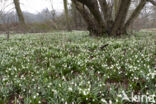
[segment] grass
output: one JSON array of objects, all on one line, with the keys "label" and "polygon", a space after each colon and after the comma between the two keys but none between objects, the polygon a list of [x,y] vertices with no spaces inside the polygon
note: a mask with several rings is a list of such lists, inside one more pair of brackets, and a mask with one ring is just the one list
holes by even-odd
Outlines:
[{"label": "grass", "polygon": [[9,41],[6,41],[4,35],[0,35],[0,104],[69,104],[106,104],[106,102],[117,104],[126,104],[131,103],[126,100],[122,100],[122,96],[123,92],[127,94],[130,98],[132,91],[136,94],[147,94],[149,95],[156,94],[156,77],[155,79],[156,72],[155,68],[156,62],[156,43],[155,45],[156,38],[154,38],[156,35],[151,33],[136,33],[136,36],[133,36],[121,38],[112,38],[108,37],[98,38],[89,37],[87,32],[57,32],[55,33],[39,34],[13,35]]},{"label": "grass", "polygon": [[156,32],[156,28],[150,28],[148,29],[141,29],[142,32]]}]

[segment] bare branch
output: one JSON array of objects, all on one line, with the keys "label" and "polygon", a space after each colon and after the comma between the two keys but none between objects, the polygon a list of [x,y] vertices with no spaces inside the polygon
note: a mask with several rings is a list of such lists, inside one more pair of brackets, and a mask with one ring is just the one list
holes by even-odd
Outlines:
[{"label": "bare branch", "polygon": [[105,17],[106,23],[111,17],[110,18],[111,14],[112,13],[110,13],[108,4],[106,0],[99,0],[100,5],[103,13],[104,15],[104,19]]},{"label": "bare branch", "polygon": [[[99,27],[98,23],[97,23],[93,17],[84,5],[79,2],[75,0],[73,0],[73,2],[75,5],[75,6],[80,13],[84,19],[86,23],[88,26],[88,30],[93,32],[93,33],[97,34],[99,34],[94,32],[100,32],[101,31],[102,31],[102,29],[102,27]],[[100,31],[98,29],[99,28],[101,28],[101,29]]]},{"label": "bare branch", "polygon": [[124,28],[127,29],[130,25],[131,24],[132,24],[135,19],[140,13],[141,11],[144,7],[146,3],[146,0],[141,0],[139,4],[134,11],[126,23]]},{"label": "bare branch", "polygon": [[99,10],[99,6],[97,0],[71,0],[73,1],[77,1],[83,4],[84,6],[85,4],[93,15],[95,19],[95,21],[97,21],[99,25],[104,27],[105,29],[106,25],[101,16],[101,14]]}]

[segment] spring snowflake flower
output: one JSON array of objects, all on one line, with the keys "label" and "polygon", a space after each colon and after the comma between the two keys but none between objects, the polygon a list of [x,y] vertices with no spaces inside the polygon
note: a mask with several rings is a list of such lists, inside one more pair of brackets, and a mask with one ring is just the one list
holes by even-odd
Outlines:
[{"label": "spring snowflake flower", "polygon": [[53,89],[52,88],[52,93],[53,91],[56,95],[57,94],[57,90]]},{"label": "spring snowflake flower", "polygon": [[39,104],[41,104],[41,101],[38,101]]},{"label": "spring snowflake flower", "polygon": [[112,102],[113,101],[109,100],[109,104],[112,104]]},{"label": "spring snowflake flower", "polygon": [[35,94],[38,96],[39,96],[39,93]]},{"label": "spring snowflake flower", "polygon": [[120,97],[118,98],[121,98],[123,96],[120,94],[116,96]]},{"label": "spring snowflake flower", "polygon": [[83,93],[84,95],[88,95],[88,92],[84,90]]},{"label": "spring snowflake flower", "polygon": [[74,90],[70,87],[67,89],[70,91]]},{"label": "spring snowflake flower", "polygon": [[118,98],[117,100],[116,98],[116,102],[119,102]]},{"label": "spring snowflake flower", "polygon": [[32,81],[34,82],[35,80],[33,77]]},{"label": "spring snowflake flower", "polygon": [[152,79],[154,79],[156,75],[156,71],[155,71],[153,72],[152,72],[147,75],[149,77],[150,75]]},{"label": "spring snowflake flower", "polygon": [[40,90],[40,87],[38,87],[38,90]]},{"label": "spring snowflake flower", "polygon": [[36,99],[36,96],[34,94],[33,98]]},{"label": "spring snowflake flower", "polygon": [[64,98],[60,99],[63,101],[64,101]]},{"label": "spring snowflake flower", "polygon": [[105,99],[101,99],[101,103],[102,102],[106,104],[108,104],[106,100]]}]

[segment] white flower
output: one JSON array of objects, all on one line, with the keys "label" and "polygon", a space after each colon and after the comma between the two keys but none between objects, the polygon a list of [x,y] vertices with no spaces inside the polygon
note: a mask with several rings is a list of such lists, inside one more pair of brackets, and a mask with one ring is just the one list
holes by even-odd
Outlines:
[{"label": "white flower", "polygon": [[35,79],[32,79],[32,81],[35,81]]},{"label": "white flower", "polygon": [[70,91],[74,90],[70,87],[67,89]]},{"label": "white flower", "polygon": [[109,100],[109,104],[112,104],[112,102],[113,101]]},{"label": "white flower", "polygon": [[64,101],[63,97],[61,100]]},{"label": "white flower", "polygon": [[84,95],[88,95],[88,94],[84,89],[83,93]]},{"label": "white flower", "polygon": [[52,91],[56,94],[57,94],[57,90],[52,89]]},{"label": "white flower", "polygon": [[106,104],[108,104],[106,100],[105,99],[101,99],[101,103],[102,102]]},{"label": "white flower", "polygon": [[117,96],[121,98],[123,96],[121,94],[117,95]]},{"label": "white flower", "polygon": [[33,96],[34,99],[36,99],[36,96]]},{"label": "white flower", "polygon": [[59,84],[59,87],[61,87],[61,84]]},{"label": "white flower", "polygon": [[39,93],[37,93],[37,96],[39,96]]},{"label": "white flower", "polygon": [[6,78],[3,78],[2,81],[6,81]]},{"label": "white flower", "polygon": [[41,101],[38,101],[39,104],[41,104]]}]

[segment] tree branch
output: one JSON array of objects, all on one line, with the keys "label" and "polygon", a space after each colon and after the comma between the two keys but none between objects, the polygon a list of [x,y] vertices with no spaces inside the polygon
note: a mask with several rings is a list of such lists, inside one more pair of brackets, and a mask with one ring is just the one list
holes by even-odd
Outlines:
[{"label": "tree branch", "polygon": [[121,31],[122,27],[123,28],[126,18],[128,12],[131,2],[131,0],[121,0],[121,4],[120,5],[119,10],[115,19],[114,26],[113,26],[111,34],[115,35],[122,34],[117,32],[118,31],[122,32]]},{"label": "tree branch", "polygon": [[112,14],[111,16],[112,13],[106,0],[98,0],[100,4],[102,11],[104,15],[104,18],[106,22],[106,24],[109,24],[109,21],[112,21]]},{"label": "tree branch", "polygon": [[73,1],[77,1],[87,6],[90,11],[93,15],[95,19],[95,21],[97,21],[99,25],[103,27],[104,29],[106,26],[106,25],[102,18],[101,14],[99,10],[99,6],[97,0],[71,0]]},{"label": "tree branch", "polygon": [[[93,17],[87,9],[83,4],[76,0],[73,0],[73,2],[75,5],[75,6],[82,16],[88,26],[88,30],[93,33],[95,34],[93,35],[99,35],[99,33],[103,31],[101,26],[100,28],[98,24]],[[102,30],[97,29],[99,28]],[[92,35],[91,33],[90,35]]]},{"label": "tree branch", "polygon": [[137,17],[140,13],[141,11],[144,7],[146,3],[146,0],[141,0],[139,4],[133,12],[132,14],[127,21],[124,27],[124,31],[125,30],[134,22],[135,18],[137,18]]}]

